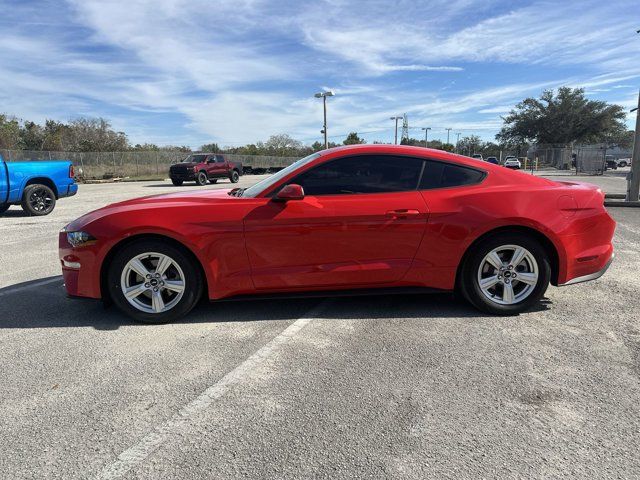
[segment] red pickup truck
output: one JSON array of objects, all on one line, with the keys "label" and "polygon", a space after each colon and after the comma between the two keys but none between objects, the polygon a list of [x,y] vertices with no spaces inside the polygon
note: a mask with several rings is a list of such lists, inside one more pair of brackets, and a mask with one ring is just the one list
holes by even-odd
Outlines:
[{"label": "red pickup truck", "polygon": [[229,178],[232,183],[237,183],[243,171],[242,163],[228,160],[224,154],[214,153],[199,153],[192,154],[177,164],[171,165],[170,170],[170,178],[173,184],[177,186],[182,185],[184,181],[194,181],[199,185],[204,185],[209,181],[215,184],[219,178]]}]

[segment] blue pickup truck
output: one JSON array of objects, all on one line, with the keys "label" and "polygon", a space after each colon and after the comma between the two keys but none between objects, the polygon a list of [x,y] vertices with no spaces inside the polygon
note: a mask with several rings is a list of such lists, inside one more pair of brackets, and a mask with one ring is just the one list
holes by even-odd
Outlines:
[{"label": "blue pickup truck", "polygon": [[35,216],[47,215],[53,211],[57,199],[77,194],[78,186],[75,182],[73,164],[69,161],[42,161],[20,162],[6,162],[0,155],[0,214],[4,213],[11,205],[20,205],[27,214]]}]

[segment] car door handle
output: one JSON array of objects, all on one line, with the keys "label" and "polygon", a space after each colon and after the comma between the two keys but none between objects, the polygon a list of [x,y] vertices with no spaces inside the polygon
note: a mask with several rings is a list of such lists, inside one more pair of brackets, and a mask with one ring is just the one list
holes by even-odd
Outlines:
[{"label": "car door handle", "polygon": [[391,217],[395,219],[406,218],[410,216],[415,216],[420,215],[420,211],[419,210],[411,209],[398,209],[396,210],[390,210],[386,212],[386,215]]}]

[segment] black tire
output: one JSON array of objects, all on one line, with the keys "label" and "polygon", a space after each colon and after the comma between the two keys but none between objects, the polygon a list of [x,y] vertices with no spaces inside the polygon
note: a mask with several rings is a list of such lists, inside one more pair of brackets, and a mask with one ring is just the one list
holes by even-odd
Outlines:
[{"label": "black tire", "polygon": [[0,204],[0,214],[2,214],[6,212],[9,209],[10,205],[11,204],[5,203],[4,204]]},{"label": "black tire", "polygon": [[50,214],[54,210],[56,202],[56,198],[52,189],[46,185],[38,184],[27,185],[22,196],[21,207],[28,215],[35,216],[42,216]]},{"label": "black tire", "polygon": [[[110,297],[118,308],[132,318],[143,323],[158,324],[171,322],[184,316],[190,312],[200,299],[203,291],[203,283],[200,270],[188,254],[180,248],[161,240],[148,240],[142,239],[126,246],[117,252],[110,264],[107,276],[107,286]],[[169,310],[159,313],[147,313],[133,306],[126,298],[122,290],[121,277],[125,268],[129,261],[137,256],[148,252],[159,253],[167,256],[177,263],[184,274],[184,291],[179,301]],[[149,300],[148,297],[142,300]]]},{"label": "black tire", "polygon": [[200,171],[197,176],[196,179],[196,184],[202,186],[206,185],[208,178],[207,173],[204,171]]},{"label": "black tire", "polygon": [[[547,253],[540,243],[530,236],[519,233],[501,233],[489,237],[476,244],[465,258],[461,271],[461,276],[458,287],[463,296],[477,309],[495,315],[516,315],[527,310],[540,300],[548,287],[551,275],[551,268],[549,258]],[[533,287],[530,293],[521,301],[507,305],[501,304],[491,300],[483,293],[478,280],[478,272],[486,255],[497,247],[512,245],[522,247],[529,251],[537,263],[538,273],[537,283]]]},{"label": "black tire", "polygon": [[627,166],[627,163],[624,161],[623,161],[619,163],[619,165],[622,169],[623,168]]},{"label": "black tire", "polygon": [[233,183],[238,183],[240,178],[240,176],[237,170],[233,170],[231,173],[230,177],[230,181]]},{"label": "black tire", "polygon": [[183,185],[183,180],[175,179],[171,179],[172,182],[174,186],[179,186]]},{"label": "black tire", "polygon": [[209,182],[212,184],[216,184],[218,180],[217,178],[211,178],[213,179],[209,179]]}]

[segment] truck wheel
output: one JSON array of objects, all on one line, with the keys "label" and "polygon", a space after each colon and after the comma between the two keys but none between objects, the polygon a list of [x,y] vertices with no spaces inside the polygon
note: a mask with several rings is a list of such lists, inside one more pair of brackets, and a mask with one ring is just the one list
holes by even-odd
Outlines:
[{"label": "truck wheel", "polygon": [[216,184],[218,179],[214,178],[213,179],[209,179],[209,182],[212,184]]},{"label": "truck wheel", "polygon": [[174,186],[181,186],[183,184],[183,180],[175,179],[171,179],[172,182]]},{"label": "truck wheel", "polygon": [[4,213],[5,212],[9,209],[10,205],[11,204],[5,203],[7,204],[0,204],[0,214]]},{"label": "truck wheel", "polygon": [[232,183],[238,183],[240,177],[238,172],[237,170],[233,170],[230,176],[230,179]]},{"label": "truck wheel", "polygon": [[173,321],[187,314],[197,303],[203,293],[203,283],[200,271],[194,261],[180,248],[160,240],[149,240],[143,239],[127,245],[117,252],[110,264],[107,279],[107,288],[112,299],[118,308],[131,317],[141,322],[158,324]]},{"label": "truck wheel", "polygon": [[208,178],[206,172],[202,171],[200,172],[199,172],[196,178],[196,184],[202,186],[206,185]]},{"label": "truck wheel", "polygon": [[33,184],[26,187],[23,193],[21,204],[22,209],[28,214],[32,216],[40,216],[47,215],[53,211],[56,203],[55,193],[48,186],[40,184]]}]

